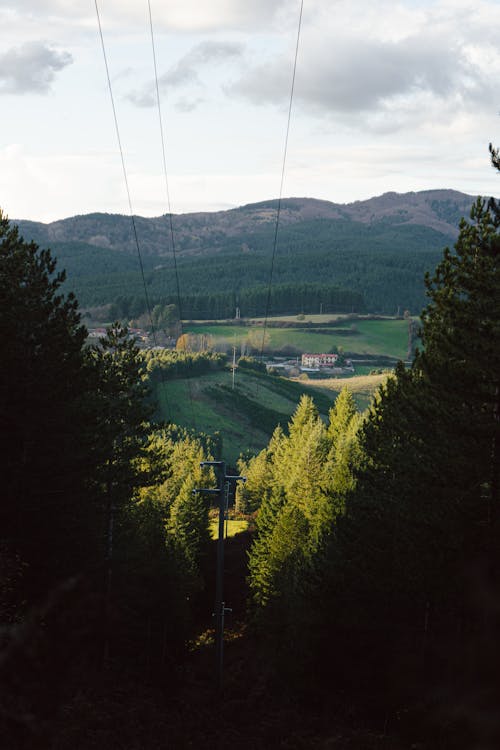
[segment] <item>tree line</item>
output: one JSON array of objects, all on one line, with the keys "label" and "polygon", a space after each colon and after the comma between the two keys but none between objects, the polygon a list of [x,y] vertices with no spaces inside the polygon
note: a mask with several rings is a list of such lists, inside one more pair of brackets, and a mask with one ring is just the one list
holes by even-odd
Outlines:
[{"label": "tree line", "polygon": [[[238,290],[233,287],[226,291],[208,291],[210,284],[208,280],[204,286],[204,290],[193,294],[183,292],[180,311],[183,319],[198,319],[205,320],[235,318],[237,313],[243,317],[263,316],[267,313],[271,315],[304,313],[309,314],[322,312],[329,313],[357,313],[366,311],[362,293],[326,284],[314,283],[299,283],[273,284],[270,291],[267,285],[244,287]],[[143,295],[129,296],[120,293],[114,300],[110,309],[110,316],[114,319],[134,320],[147,312]],[[173,315],[163,311],[178,309],[179,301],[175,293],[168,293],[162,297],[156,297],[157,291],[153,289],[152,303],[161,328],[169,329],[175,321]]]},{"label": "tree line", "polygon": [[194,352],[181,349],[179,350],[147,350],[144,355],[145,373],[151,384],[163,383],[166,379],[176,378],[195,377],[209,372],[223,369],[227,363],[227,358],[226,354],[209,351]]},{"label": "tree line", "polygon": [[[82,725],[78,695],[91,694],[108,674],[121,675],[121,679],[160,679],[167,688],[193,629],[193,619],[199,598],[205,596],[205,568],[210,539],[207,501],[191,490],[214,481],[208,469],[202,470],[199,462],[217,457],[217,441],[168,424],[153,424],[147,381],[147,362],[122,327],[116,323],[96,346],[88,346],[75,297],[61,293],[65,272],[58,271],[51,253],[21,239],[17,229],[0,213],[0,326],[3,360],[0,376],[1,455],[3,468],[0,513],[0,567],[2,579],[0,598],[0,674],[4,688],[0,700],[0,729],[7,747],[51,747],[54,731],[79,731]],[[63,705],[67,716],[65,725],[57,717]]]},{"label": "tree line", "polygon": [[344,390],[324,425],[309,398],[303,398],[290,424],[287,436],[278,428],[265,451],[239,467],[249,479],[239,491],[238,501],[245,510],[257,509],[257,537],[250,551],[249,570],[255,628],[278,677],[269,677],[276,691],[293,683],[294,689],[317,696],[334,712],[339,690],[353,697],[367,714],[399,731],[411,731],[413,739],[433,742],[432,747],[493,747],[500,739],[495,703],[495,689],[500,671],[496,642],[499,627],[500,557],[499,492],[500,454],[500,211],[496,202],[479,199],[472,207],[470,221],[462,220],[454,251],[446,250],[434,273],[425,277],[429,302],[422,315],[420,348],[410,369],[400,364],[379,390],[364,420],[356,414],[351,396]]}]

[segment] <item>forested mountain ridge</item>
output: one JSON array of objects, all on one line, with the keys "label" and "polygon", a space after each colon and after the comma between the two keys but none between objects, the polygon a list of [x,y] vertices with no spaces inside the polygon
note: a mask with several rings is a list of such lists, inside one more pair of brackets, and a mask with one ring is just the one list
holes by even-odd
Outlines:
[{"label": "forested mountain ridge", "polygon": [[[269,313],[362,312],[393,314],[406,309],[417,315],[425,305],[424,274],[438,262],[442,249],[455,241],[459,219],[469,214],[474,198],[448,189],[404,194],[388,193],[372,199],[343,205],[314,199],[288,198],[282,201],[277,246],[273,252],[278,201],[271,200],[221,212],[173,215],[173,233],[177,261],[174,265],[169,217],[134,218],[151,304],[178,303],[175,278],[178,274],[183,317],[205,319],[234,317],[237,306],[243,318],[265,314],[272,255],[273,259],[273,294]],[[118,316],[130,320],[145,311],[144,289],[130,217],[124,215],[88,214],[46,224],[23,221],[17,222],[25,238],[50,247],[67,274],[66,290],[74,292],[84,307],[118,304]]]},{"label": "forested mountain ridge", "polygon": [[[344,204],[309,198],[287,198],[282,201],[279,224],[283,227],[319,220],[351,222],[372,225],[382,223],[398,226],[412,225],[425,227],[450,238],[456,238],[458,219],[470,210],[474,197],[452,190],[430,190],[401,194],[390,192],[367,200]],[[210,252],[223,247],[229,239],[264,232],[275,222],[278,201],[272,199],[224,211],[177,214],[172,217],[177,248],[180,254]],[[78,242],[130,253],[135,251],[134,239],[130,231],[130,217],[120,214],[92,213],[59,220],[46,224],[24,220],[15,220],[24,236],[43,243]],[[150,218],[136,217],[142,250],[147,254],[160,255],[170,252],[169,226],[164,216]],[[247,248],[241,246],[242,251],[252,249],[251,242]]]}]

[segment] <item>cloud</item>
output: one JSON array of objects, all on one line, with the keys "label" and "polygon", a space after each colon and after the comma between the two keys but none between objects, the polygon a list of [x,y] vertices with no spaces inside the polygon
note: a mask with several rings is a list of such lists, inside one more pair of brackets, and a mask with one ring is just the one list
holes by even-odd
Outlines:
[{"label": "cloud", "polygon": [[[411,7],[410,3],[382,4],[376,8],[365,3],[353,7],[341,0],[336,5],[336,14],[327,13],[326,4],[317,0],[315,9],[305,15],[299,52],[294,101],[297,109],[315,116],[334,118],[336,122],[352,129],[369,127],[372,132],[389,132],[422,121],[438,102],[442,112],[450,116],[476,107],[487,108],[495,97],[493,82],[500,72],[500,53],[490,40],[492,17],[485,12],[494,8],[490,3],[480,3],[481,14],[464,5],[456,12],[445,1]],[[270,55],[267,59],[249,69],[225,88],[227,95],[241,97],[254,104],[274,104],[281,107],[289,100],[293,55],[291,47]],[[499,7],[494,17],[500,16]]]},{"label": "cloud", "polygon": [[21,46],[12,48],[0,55],[0,93],[7,94],[47,93],[49,90],[57,72],[74,62],[71,54],[65,51],[58,51],[42,42],[27,42]]},{"label": "cloud", "polygon": [[188,113],[194,110],[201,104],[206,100],[200,97],[193,99],[188,99],[184,97],[180,97],[175,103],[176,109],[181,112]]},{"label": "cloud", "polygon": [[[198,73],[199,69],[209,64],[220,63],[232,58],[240,58],[243,54],[244,48],[242,44],[233,42],[205,41],[196,45],[190,50],[173,66],[158,78],[158,84],[161,92],[191,84],[201,85]],[[141,107],[155,106],[155,88],[153,82],[149,82],[140,89],[130,92],[126,97],[134,104]],[[178,108],[191,111],[202,99],[190,100],[188,108],[181,103]]]},{"label": "cloud", "polygon": [[[263,28],[274,22],[282,9],[294,4],[295,0],[215,0],[207,4],[196,0],[156,0],[152,5],[153,16],[157,30],[166,30],[200,32],[227,30],[245,30]],[[89,0],[0,0],[0,9],[18,16],[30,15],[42,18],[48,15],[64,19],[68,23],[86,24],[95,13]],[[103,15],[104,22],[115,27],[129,27],[136,28],[136,22],[144,20],[144,5],[134,0],[101,0],[99,7]]]},{"label": "cloud", "polygon": [[[399,42],[345,38],[320,42],[308,54],[307,65],[298,69],[296,95],[302,103],[320,110],[343,113],[372,112],[385,107],[391,100],[420,93],[429,93],[442,99],[457,95],[467,98],[482,93],[484,86],[480,70],[467,60],[463,50],[443,43],[442,39],[422,35],[404,39]],[[283,59],[275,59],[248,72],[229,88],[230,93],[237,93],[257,103],[282,102],[289,96],[291,64]]]}]

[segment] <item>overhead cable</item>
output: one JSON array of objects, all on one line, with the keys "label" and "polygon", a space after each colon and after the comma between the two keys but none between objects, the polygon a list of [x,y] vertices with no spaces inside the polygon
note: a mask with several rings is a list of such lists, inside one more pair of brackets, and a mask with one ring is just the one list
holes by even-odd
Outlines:
[{"label": "overhead cable", "polygon": [[[133,210],[130,190],[127,172],[115,103],[111,81],[107,56],[98,3],[98,0],[94,0],[99,33],[103,56],[110,99],[111,103],[116,134],[120,156],[130,215],[135,246],[136,248],[143,285],[146,304],[154,343],[155,347],[158,346],[157,341],[155,325],[154,325],[142,258],[139,241],[135,217]],[[164,388],[164,394],[168,404],[168,396]],[[163,374],[160,367],[160,371],[163,380]]]}]

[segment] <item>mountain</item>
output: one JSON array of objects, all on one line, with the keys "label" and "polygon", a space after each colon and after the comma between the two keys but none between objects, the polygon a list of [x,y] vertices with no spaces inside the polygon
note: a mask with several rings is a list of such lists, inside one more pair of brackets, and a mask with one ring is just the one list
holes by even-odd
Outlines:
[{"label": "mountain", "polygon": [[[425,272],[434,268],[445,246],[453,245],[461,216],[468,215],[475,198],[449,189],[399,194],[392,192],[364,201],[342,204],[307,198],[288,198],[281,201],[278,241],[274,252],[278,200],[269,200],[219,212],[173,215],[172,222],[176,254],[173,258],[169,216],[149,218],[134,217],[150,304],[179,303],[185,318],[233,318],[237,306],[244,317],[277,313],[366,311],[393,314],[399,309],[419,313],[426,302],[423,280]],[[130,216],[94,213],[45,224],[21,220],[17,222],[25,239],[33,239],[43,246],[50,246],[68,275],[67,288],[73,290],[84,307],[117,303],[112,313],[127,318],[136,316],[146,308],[144,286]],[[268,289],[272,280],[272,295],[269,302]],[[181,296],[177,296],[177,278]]]},{"label": "mountain", "polygon": [[[451,239],[458,235],[458,224],[460,217],[469,212],[474,197],[452,190],[432,190],[401,194],[390,192],[367,200],[344,204],[308,198],[288,198],[281,201],[280,226],[288,228],[313,221],[347,221],[370,226],[389,223],[395,226],[416,226],[425,227]],[[173,226],[176,248],[180,255],[210,252],[226,246],[229,240],[268,232],[276,220],[277,200],[270,200],[222,211],[173,215]],[[117,214],[93,213],[60,220],[46,224],[22,220],[16,221],[26,239],[33,239],[42,244],[77,242],[132,254],[136,252],[135,240],[131,231],[130,217]],[[164,255],[171,252],[170,227],[166,216],[150,218],[135,217],[141,250],[147,255]]]}]

